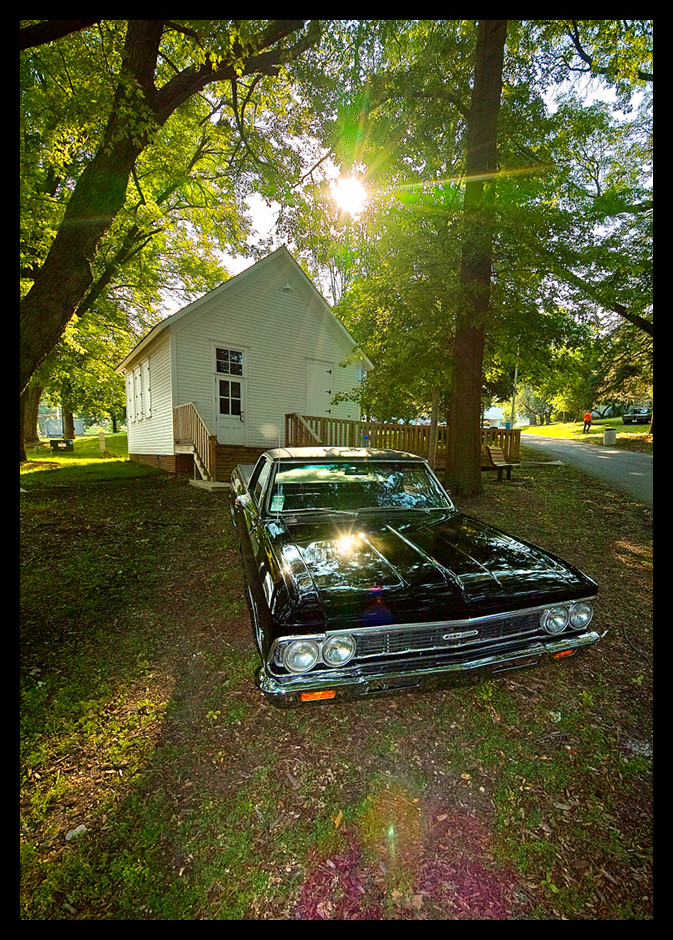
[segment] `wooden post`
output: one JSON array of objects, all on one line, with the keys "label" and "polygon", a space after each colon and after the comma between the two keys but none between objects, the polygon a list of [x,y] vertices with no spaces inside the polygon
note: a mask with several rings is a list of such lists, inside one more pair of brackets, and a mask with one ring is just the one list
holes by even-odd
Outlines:
[{"label": "wooden post", "polygon": [[439,389],[432,389],[431,420],[428,445],[428,461],[431,467],[435,470],[438,439]]}]

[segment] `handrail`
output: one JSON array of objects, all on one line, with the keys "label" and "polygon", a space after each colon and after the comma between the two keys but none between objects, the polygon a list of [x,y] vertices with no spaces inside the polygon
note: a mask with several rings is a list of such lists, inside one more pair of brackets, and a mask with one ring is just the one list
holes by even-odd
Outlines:
[{"label": "handrail", "polygon": [[174,439],[177,442],[187,443],[193,445],[195,457],[195,463],[202,477],[210,481],[214,479],[215,473],[215,452],[216,436],[212,434],[193,402],[177,406],[173,411]]},{"label": "handrail", "polygon": [[296,413],[285,414],[285,439],[286,443],[291,441],[294,446],[306,446],[314,444],[321,445],[323,442],[319,436],[309,425],[303,416]]},{"label": "handrail", "polygon": [[320,438],[313,430],[306,421],[301,415],[296,415],[296,418],[300,426],[308,435],[315,443],[320,444],[322,443]]}]

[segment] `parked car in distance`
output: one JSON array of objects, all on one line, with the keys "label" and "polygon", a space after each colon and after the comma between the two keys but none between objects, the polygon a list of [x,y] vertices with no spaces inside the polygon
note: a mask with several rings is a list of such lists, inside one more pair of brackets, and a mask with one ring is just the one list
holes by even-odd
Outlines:
[{"label": "parked car in distance", "polygon": [[649,408],[631,408],[622,418],[623,424],[647,424],[651,423],[652,413]]},{"label": "parked car in distance", "polygon": [[387,694],[399,690],[428,690],[464,678],[496,674],[553,659],[566,659],[598,641],[599,635],[591,627],[598,586],[579,570],[550,553],[459,512],[424,458],[396,451],[340,448],[280,448],[263,453],[254,467],[238,466],[231,475],[230,510],[240,546],[255,641],[262,661],[257,680],[262,691],[276,706],[294,706],[309,702]]}]

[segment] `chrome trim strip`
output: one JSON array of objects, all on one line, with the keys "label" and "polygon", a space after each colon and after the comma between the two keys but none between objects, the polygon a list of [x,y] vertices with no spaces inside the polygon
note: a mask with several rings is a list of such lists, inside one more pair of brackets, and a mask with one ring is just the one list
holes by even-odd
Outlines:
[{"label": "chrome trim strip", "polygon": [[437,665],[412,669],[404,668],[392,671],[381,670],[363,675],[358,668],[350,671],[335,669],[331,672],[296,674],[285,677],[280,681],[270,675],[262,668],[259,674],[259,688],[266,694],[279,699],[297,692],[354,687],[365,693],[369,684],[407,678],[424,680],[487,669],[506,669],[509,662],[514,667],[522,659],[546,657],[567,650],[577,650],[596,643],[600,638],[599,634],[593,631],[578,637],[568,637],[564,640],[536,641],[517,651],[483,656],[468,663]]},{"label": "chrome trim strip", "polygon": [[348,634],[356,637],[382,633],[441,628],[452,629],[461,628],[514,617],[523,617],[540,612],[554,606],[566,606],[570,608],[575,604],[588,602],[594,605],[598,597],[594,595],[565,601],[551,602],[533,607],[484,615],[478,617],[446,621],[433,621],[378,625],[374,627],[365,627],[345,628],[310,634],[289,634],[273,641],[268,658],[269,662],[273,661],[276,648],[280,643],[284,643],[299,639],[312,639],[319,643],[323,642],[327,637],[335,635]]}]

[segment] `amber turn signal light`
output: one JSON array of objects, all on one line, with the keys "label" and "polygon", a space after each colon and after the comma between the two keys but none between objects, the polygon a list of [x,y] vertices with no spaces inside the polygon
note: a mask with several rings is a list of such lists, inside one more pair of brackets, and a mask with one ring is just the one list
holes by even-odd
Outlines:
[{"label": "amber turn signal light", "polygon": [[570,649],[568,650],[561,651],[555,654],[553,658],[560,658],[564,657],[571,656],[574,654],[574,650]]},{"label": "amber turn signal light", "polygon": [[323,691],[308,692],[304,692],[300,694],[301,701],[309,701],[327,699],[332,699],[335,695],[335,690],[321,690]]}]

